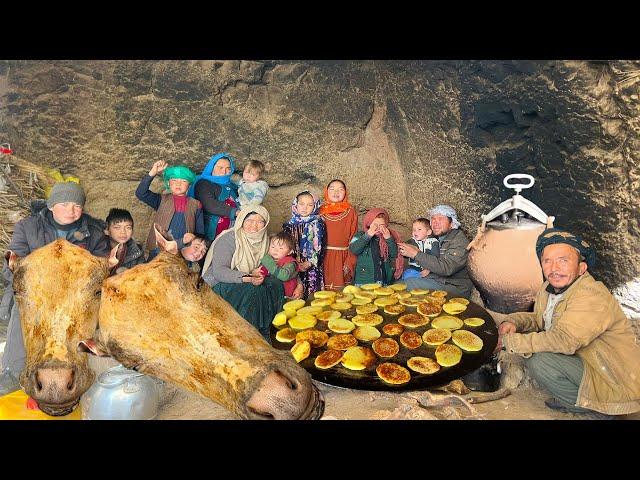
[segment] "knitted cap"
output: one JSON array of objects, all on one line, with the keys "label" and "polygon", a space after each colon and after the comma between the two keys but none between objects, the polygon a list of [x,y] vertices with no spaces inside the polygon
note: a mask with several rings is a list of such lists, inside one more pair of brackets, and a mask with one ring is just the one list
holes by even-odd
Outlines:
[{"label": "knitted cap", "polygon": [[183,165],[178,165],[169,167],[164,170],[163,177],[166,189],[169,190],[169,183],[168,183],[170,179],[181,179],[185,180],[191,184],[195,181],[196,176],[187,166]]},{"label": "knitted cap", "polygon": [[72,202],[84,207],[85,201],[85,193],[82,187],[78,183],[72,182],[65,182],[63,183],[56,183],[53,187],[46,203],[49,208],[53,208],[53,206],[59,203]]}]

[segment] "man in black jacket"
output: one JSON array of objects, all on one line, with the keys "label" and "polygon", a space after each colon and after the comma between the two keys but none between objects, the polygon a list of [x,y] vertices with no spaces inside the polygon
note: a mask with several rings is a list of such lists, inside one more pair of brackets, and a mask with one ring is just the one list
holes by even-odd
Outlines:
[{"label": "man in black jacket", "polygon": [[[83,212],[85,201],[85,194],[81,186],[74,182],[56,183],[45,205],[41,205],[32,215],[18,222],[15,227],[11,242],[8,249],[20,257],[26,256],[36,249],[62,238],[88,251],[94,255],[106,257],[110,252],[108,237],[104,235],[102,222]],[[26,357],[22,330],[17,305],[13,301],[7,333],[7,339],[2,359],[2,372],[0,376],[0,396],[7,394],[20,388],[18,379],[25,365]],[[13,274],[8,266],[6,255],[3,267],[3,276],[10,290],[13,279]],[[61,281],[64,279],[52,279],[52,281]]]}]

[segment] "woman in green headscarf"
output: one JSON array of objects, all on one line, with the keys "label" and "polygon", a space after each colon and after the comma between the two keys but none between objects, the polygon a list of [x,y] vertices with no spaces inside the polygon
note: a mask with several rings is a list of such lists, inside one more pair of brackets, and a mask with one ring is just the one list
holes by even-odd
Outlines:
[{"label": "woman in green headscarf", "polygon": [[267,252],[269,245],[267,229],[270,218],[268,211],[262,206],[258,205],[239,211],[234,227],[221,233],[212,244],[205,258],[203,269],[203,280],[212,287],[213,291],[230,303],[239,314],[253,325],[268,341],[270,324],[275,314],[281,311],[285,299],[284,294],[283,283],[273,276],[263,277],[259,271],[260,261]]}]

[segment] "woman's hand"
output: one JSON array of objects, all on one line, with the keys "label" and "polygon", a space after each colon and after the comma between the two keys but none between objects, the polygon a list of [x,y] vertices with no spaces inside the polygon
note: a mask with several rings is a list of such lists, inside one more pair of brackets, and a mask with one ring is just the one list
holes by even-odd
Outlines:
[{"label": "woman's hand", "polygon": [[303,287],[302,283],[298,282],[298,283],[291,297],[291,298],[296,299],[298,299],[302,297],[303,293]]},{"label": "woman's hand", "polygon": [[299,264],[299,271],[304,272],[305,272],[311,268],[312,266],[311,262],[307,261],[306,261]]},{"label": "woman's hand", "polygon": [[379,224],[375,223],[372,223],[367,231],[367,234],[371,237],[373,237],[379,230]]},{"label": "woman's hand", "polygon": [[389,230],[386,225],[380,225],[379,230],[385,240],[390,238],[391,236],[391,234]]},{"label": "woman's hand", "polygon": [[251,278],[251,282],[254,286],[258,286],[262,284],[264,280],[265,277],[261,275],[257,276],[253,276],[249,278]]},{"label": "woman's hand", "polygon": [[161,173],[167,168],[168,164],[168,163],[162,160],[159,160],[154,163],[150,171],[149,172],[149,176],[153,177]]}]

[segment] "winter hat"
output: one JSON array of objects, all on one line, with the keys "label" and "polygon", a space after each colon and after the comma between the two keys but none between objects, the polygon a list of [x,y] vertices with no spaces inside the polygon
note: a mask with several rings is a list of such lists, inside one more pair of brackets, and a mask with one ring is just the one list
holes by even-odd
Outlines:
[{"label": "winter hat", "polygon": [[47,200],[47,207],[51,208],[58,203],[73,202],[83,207],[86,199],[84,190],[78,183],[72,182],[66,182],[62,183],[55,183]]}]

